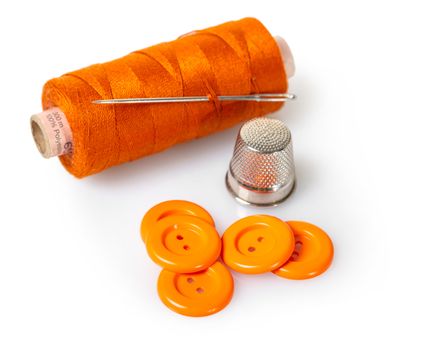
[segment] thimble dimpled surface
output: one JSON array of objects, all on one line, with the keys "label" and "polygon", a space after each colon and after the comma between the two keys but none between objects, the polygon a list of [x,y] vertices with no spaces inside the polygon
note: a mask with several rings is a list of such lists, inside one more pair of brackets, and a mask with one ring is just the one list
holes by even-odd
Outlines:
[{"label": "thimble dimpled surface", "polygon": [[268,118],[256,118],[244,124],[240,130],[237,138],[233,155],[226,178],[227,187],[233,195],[244,202],[259,205],[272,205],[284,200],[290,193],[295,183],[295,174],[291,133],[282,121]]}]

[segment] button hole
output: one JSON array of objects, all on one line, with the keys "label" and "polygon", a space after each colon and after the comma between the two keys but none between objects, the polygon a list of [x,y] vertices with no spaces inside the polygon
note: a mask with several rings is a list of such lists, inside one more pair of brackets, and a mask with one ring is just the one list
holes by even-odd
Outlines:
[{"label": "button hole", "polygon": [[204,293],[204,289],[200,287],[199,286],[196,290],[196,292],[200,294]]},{"label": "button hole", "polygon": [[295,249],[293,250],[299,253],[301,251],[303,244],[301,241],[297,241],[295,244]]},{"label": "button hole", "polygon": [[194,279],[190,277],[188,277],[187,280],[187,282],[191,284],[192,283],[194,282]]},{"label": "button hole", "polygon": [[264,239],[265,238],[261,236],[260,235],[257,239],[258,242],[262,242]]},{"label": "button hole", "polygon": [[183,248],[183,249],[187,251],[191,248],[187,245],[184,245]]},{"label": "button hole", "polygon": [[183,236],[181,235],[177,235],[176,238],[178,240],[183,240]]},{"label": "button hole", "polygon": [[298,260],[299,254],[298,252],[293,252],[293,253],[290,259],[291,261],[295,261]]},{"label": "button hole", "polygon": [[251,246],[249,247],[248,248],[249,253],[250,252],[253,252],[257,249],[255,247]]}]

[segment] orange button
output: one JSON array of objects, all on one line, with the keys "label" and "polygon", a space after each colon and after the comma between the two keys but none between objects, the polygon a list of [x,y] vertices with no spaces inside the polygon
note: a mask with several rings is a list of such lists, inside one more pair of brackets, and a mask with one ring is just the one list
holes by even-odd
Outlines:
[{"label": "orange button", "polygon": [[151,208],[145,215],[141,223],[140,229],[142,240],[145,242],[149,232],[152,227],[160,220],[168,216],[175,215],[189,215],[198,217],[204,220],[213,226],[215,226],[214,221],[210,214],[206,210],[200,206],[194,203],[188,201],[180,200],[170,200],[158,204]]},{"label": "orange button", "polygon": [[253,274],[257,274],[271,271],[283,265],[289,258],[294,250],[294,236],[290,228],[286,223],[279,219],[268,215],[254,215],[239,220],[230,226],[225,232],[222,239],[223,243],[223,261],[231,268],[242,273]]},{"label": "orange button", "polygon": [[274,272],[278,276],[290,279],[308,279],[319,275],[328,269],[332,261],[334,253],[333,243],[327,234],[323,230],[316,226],[309,223],[296,221],[290,221],[288,224],[294,232],[295,238],[295,249],[290,260]]},{"label": "orange button", "polygon": [[189,274],[180,274],[165,270],[160,273],[158,281],[158,294],[163,303],[172,310],[180,314],[188,316],[207,316],[222,310],[230,301],[233,295],[234,283],[231,274],[225,266],[218,261],[206,270],[201,272]]},{"label": "orange button", "polygon": [[206,269],[216,261],[220,254],[221,248],[221,241],[217,232],[214,227],[198,217],[188,215],[173,215],[165,218],[159,221],[150,229],[150,233],[147,238],[146,246],[148,254],[154,262],[168,270],[181,273],[190,273],[200,271]]}]

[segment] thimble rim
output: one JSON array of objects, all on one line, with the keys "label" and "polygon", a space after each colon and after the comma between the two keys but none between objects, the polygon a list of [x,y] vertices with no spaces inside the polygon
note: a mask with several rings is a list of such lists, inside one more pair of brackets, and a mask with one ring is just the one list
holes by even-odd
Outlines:
[{"label": "thimble rim", "polygon": [[296,180],[295,178],[290,182],[276,190],[266,191],[263,189],[256,190],[254,187],[253,189],[241,183],[230,174],[230,170],[227,170],[225,177],[225,182],[227,190],[238,203],[249,206],[260,207],[273,207],[277,206],[286,200],[295,191],[296,185]]}]

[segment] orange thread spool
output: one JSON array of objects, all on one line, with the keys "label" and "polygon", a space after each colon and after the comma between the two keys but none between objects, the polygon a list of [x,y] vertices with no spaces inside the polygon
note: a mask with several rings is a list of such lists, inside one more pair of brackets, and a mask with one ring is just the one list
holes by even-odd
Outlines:
[{"label": "orange thread spool", "polygon": [[[280,52],[275,40],[257,19],[247,18],[207,29],[193,32],[174,41],[143,49],[107,63],[93,65],[48,81],[44,87],[42,99],[44,109],[58,107],[67,117],[73,136],[73,152],[60,157],[61,162],[70,173],[80,178],[99,172],[109,167],[161,151],[175,144],[207,135],[232,126],[241,121],[273,112],[281,107],[283,103],[227,102],[218,102],[216,95],[241,95],[257,93],[278,93],[287,91],[287,80]],[[103,106],[91,104],[93,100],[103,99],[137,97],[187,96],[209,95],[212,103],[137,105]]]}]

